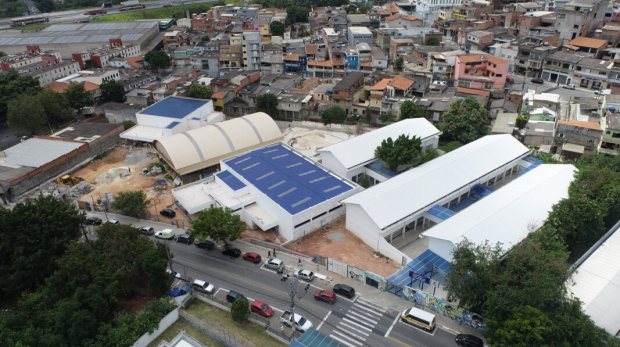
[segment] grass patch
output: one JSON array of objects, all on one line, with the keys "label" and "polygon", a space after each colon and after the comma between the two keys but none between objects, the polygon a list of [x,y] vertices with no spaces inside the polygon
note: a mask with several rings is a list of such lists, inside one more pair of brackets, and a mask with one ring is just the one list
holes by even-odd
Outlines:
[{"label": "grass patch", "polygon": [[22,2],[20,1],[18,2],[2,2],[2,5],[0,7],[0,18],[6,18],[21,17],[25,11],[28,11],[28,7]]},{"label": "grass patch", "polygon": [[216,3],[199,4],[171,7],[150,9],[152,10],[137,11],[96,17],[91,19],[90,23],[103,22],[129,22],[138,20],[155,19],[184,18],[186,11],[193,13],[200,13],[205,12],[217,5],[224,5],[224,2],[214,2]]},{"label": "grass patch", "polygon": [[164,340],[169,342],[184,329],[186,334],[194,338],[206,346],[221,347],[226,347],[220,343],[189,324],[179,319],[175,322],[151,343],[146,347],[155,347],[159,345]]},{"label": "grass patch", "polygon": [[236,334],[253,343],[257,346],[268,347],[286,346],[287,345],[265,333],[265,328],[255,323],[247,322],[239,324],[233,321],[232,318],[231,313],[208,304],[200,300],[195,300],[187,311],[187,312],[195,316],[204,317],[209,320],[219,323],[229,329],[232,333]]},{"label": "grass patch", "polygon": [[438,148],[439,149],[443,151],[445,153],[447,153],[456,149],[457,149],[462,146],[462,143],[458,141],[453,141],[443,145],[439,145]]},{"label": "grass patch", "polygon": [[37,30],[46,27],[46,24],[38,24],[36,25],[27,26],[23,27],[20,27],[8,29],[9,30]]}]

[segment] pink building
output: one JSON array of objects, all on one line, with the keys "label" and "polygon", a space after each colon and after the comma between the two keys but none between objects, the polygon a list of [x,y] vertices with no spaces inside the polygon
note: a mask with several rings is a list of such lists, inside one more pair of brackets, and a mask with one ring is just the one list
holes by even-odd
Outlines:
[{"label": "pink building", "polygon": [[460,87],[479,89],[504,88],[506,81],[506,77],[508,73],[509,64],[508,60],[496,57],[486,54],[477,54],[473,55],[466,55],[457,57],[456,62],[454,78],[456,84]]}]

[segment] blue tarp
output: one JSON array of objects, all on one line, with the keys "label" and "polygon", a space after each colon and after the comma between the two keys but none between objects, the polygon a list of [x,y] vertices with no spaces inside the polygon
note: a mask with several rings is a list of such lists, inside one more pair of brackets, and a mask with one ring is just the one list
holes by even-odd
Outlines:
[{"label": "blue tarp", "polygon": [[177,297],[186,294],[188,291],[189,293],[190,287],[187,285],[186,285],[181,288],[175,288],[171,291],[166,293],[168,295],[173,297]]},{"label": "blue tarp", "polygon": [[444,259],[430,250],[427,250],[421,255],[414,259],[387,279],[390,282],[403,286],[409,286],[411,282],[411,278],[408,273],[412,271],[416,273],[424,275],[426,277],[430,278],[439,271],[444,274],[448,274],[450,271],[450,267],[449,262]]},{"label": "blue tarp", "polygon": [[435,206],[428,211],[428,213],[443,220],[445,220],[456,214],[457,213],[453,211],[442,206],[437,205],[439,206]]}]

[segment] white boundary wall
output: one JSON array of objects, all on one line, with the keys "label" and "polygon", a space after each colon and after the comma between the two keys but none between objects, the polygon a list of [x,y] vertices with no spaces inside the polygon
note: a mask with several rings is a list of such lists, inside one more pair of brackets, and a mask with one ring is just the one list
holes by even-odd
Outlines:
[{"label": "white boundary wall", "polygon": [[152,334],[146,333],[139,338],[134,344],[133,347],[145,347],[149,345],[153,341],[162,333],[172,325],[179,317],[179,308],[177,307],[167,315],[160,321],[159,326]]}]

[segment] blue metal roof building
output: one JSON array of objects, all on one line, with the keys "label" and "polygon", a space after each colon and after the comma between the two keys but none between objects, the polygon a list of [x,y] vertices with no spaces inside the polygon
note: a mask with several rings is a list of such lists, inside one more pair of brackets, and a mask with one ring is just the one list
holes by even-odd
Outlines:
[{"label": "blue metal roof building", "polygon": [[209,103],[211,100],[204,100],[172,96],[164,99],[148,107],[140,112],[141,114],[171,118],[182,119],[188,116],[193,112]]}]

